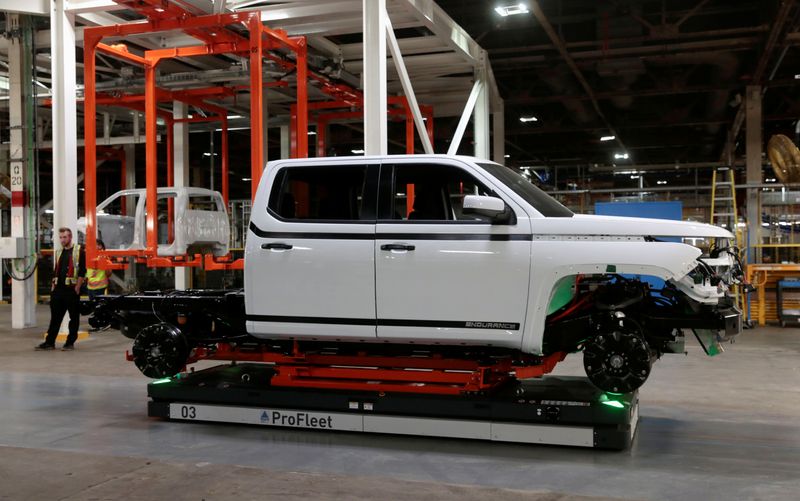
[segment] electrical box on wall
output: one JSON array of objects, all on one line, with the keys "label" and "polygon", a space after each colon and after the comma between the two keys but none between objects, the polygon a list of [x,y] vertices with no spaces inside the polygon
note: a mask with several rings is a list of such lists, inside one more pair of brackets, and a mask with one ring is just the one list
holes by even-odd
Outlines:
[{"label": "electrical box on wall", "polygon": [[27,238],[13,237],[2,237],[0,240],[0,258],[22,258],[28,255],[29,242]]}]

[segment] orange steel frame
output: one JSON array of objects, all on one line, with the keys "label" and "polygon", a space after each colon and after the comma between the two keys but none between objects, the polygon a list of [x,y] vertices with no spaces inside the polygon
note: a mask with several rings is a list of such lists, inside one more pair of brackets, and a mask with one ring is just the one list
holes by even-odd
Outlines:
[{"label": "orange steel frame", "polygon": [[[273,351],[264,346],[243,348],[227,343],[218,343],[212,347],[197,347],[192,352],[186,366],[202,360],[214,360],[240,362],[254,362],[271,364],[276,373],[269,381],[270,386],[283,387],[322,388],[327,389],[450,395],[472,394],[491,391],[515,379],[524,379],[543,376],[551,372],[566,356],[566,352],[558,352],[545,356],[523,355],[501,358],[486,362],[465,358],[447,358],[435,353],[425,357],[413,356],[388,356],[374,355],[364,352],[353,355],[340,355],[303,352],[296,341],[291,353]],[[132,354],[126,353],[127,360],[133,361]]]},{"label": "orange steel frame", "polygon": [[[173,182],[172,149],[172,129],[176,120],[169,114],[158,109],[157,102],[168,100],[179,100],[216,113],[215,119],[222,121],[223,195],[227,203],[228,187],[227,142],[227,110],[202,101],[202,97],[226,92],[219,88],[190,90],[178,92],[158,89],[155,84],[155,69],[162,59],[228,53],[248,54],[250,63],[251,145],[251,194],[254,198],[263,168],[263,90],[262,59],[267,56],[297,69],[297,115],[295,134],[307,151],[307,51],[304,37],[288,37],[285,32],[264,27],[258,12],[193,16],[172,4],[164,4],[157,0],[139,0],[134,7],[152,19],[148,22],[98,27],[87,27],[84,31],[85,138],[85,194],[87,261],[91,267],[102,268],[117,267],[111,259],[120,256],[133,256],[150,266],[200,266],[203,262],[200,256],[178,256],[171,258],[158,256],[157,213],[157,116],[162,116],[167,124],[168,184]],[[145,114],[147,238],[146,249],[129,251],[121,250],[98,251],[96,247],[96,104],[121,104],[141,109],[141,96],[128,96],[105,101],[96,95],[95,54],[99,51],[145,68],[145,92],[143,98],[143,110]],[[144,57],[130,53],[123,47],[100,43],[106,38],[167,31],[181,30],[199,39],[203,45],[145,51]],[[206,269],[242,269],[244,260],[216,259],[212,256],[205,256]],[[296,54],[296,63],[290,63],[267,53],[276,48],[288,48]],[[246,25],[249,31],[249,39],[227,30],[226,26],[240,23]],[[199,121],[203,119],[188,119],[185,121]]]}]

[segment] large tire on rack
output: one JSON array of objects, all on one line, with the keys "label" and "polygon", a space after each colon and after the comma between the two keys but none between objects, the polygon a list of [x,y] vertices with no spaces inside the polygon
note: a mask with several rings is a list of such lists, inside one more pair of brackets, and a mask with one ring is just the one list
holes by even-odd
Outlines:
[{"label": "large tire on rack", "polygon": [[190,352],[189,344],[184,334],[176,327],[167,323],[158,323],[149,326],[139,331],[135,339],[132,349],[134,363],[143,374],[151,378],[160,378],[173,376],[181,370],[185,365]]},{"label": "large tire on rack", "polygon": [[605,325],[597,335],[586,343],[584,349],[584,367],[587,375],[593,384],[604,391],[616,393],[629,393],[640,387],[648,378],[655,357],[653,355],[637,324],[630,319],[616,318],[611,322]]}]

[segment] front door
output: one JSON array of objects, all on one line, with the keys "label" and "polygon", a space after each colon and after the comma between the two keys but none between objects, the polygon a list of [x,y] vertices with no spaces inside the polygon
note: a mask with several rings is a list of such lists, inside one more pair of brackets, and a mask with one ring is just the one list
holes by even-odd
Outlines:
[{"label": "front door", "polygon": [[527,304],[531,248],[530,222],[524,211],[511,201],[504,200],[516,215],[507,224],[492,224],[488,218],[462,212],[464,196],[471,194],[501,197],[490,186],[490,179],[456,161],[424,164],[399,162],[392,165],[382,165],[375,253],[378,339],[429,344],[481,344],[519,348]]}]

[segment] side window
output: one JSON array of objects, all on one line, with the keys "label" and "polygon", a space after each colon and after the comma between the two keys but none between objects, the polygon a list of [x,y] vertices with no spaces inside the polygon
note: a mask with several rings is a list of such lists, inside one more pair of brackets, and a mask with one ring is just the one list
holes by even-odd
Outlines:
[{"label": "side window", "polygon": [[399,220],[456,221],[481,221],[488,222],[488,218],[479,214],[463,214],[463,200],[466,195],[475,195],[496,196],[493,192],[466,171],[456,167],[439,165],[396,165],[394,171],[392,219]]},{"label": "side window", "polygon": [[282,169],[276,177],[269,201],[269,209],[279,217],[289,220],[350,220],[373,219],[375,217],[365,213],[364,195],[368,169],[364,166],[344,166],[342,167],[287,167]]}]

